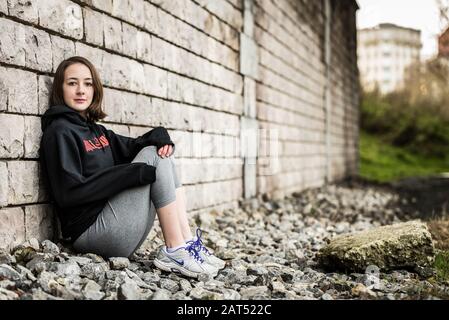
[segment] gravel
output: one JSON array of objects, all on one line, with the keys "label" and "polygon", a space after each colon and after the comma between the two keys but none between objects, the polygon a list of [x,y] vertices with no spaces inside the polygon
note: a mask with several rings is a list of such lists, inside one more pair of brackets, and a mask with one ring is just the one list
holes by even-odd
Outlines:
[{"label": "gravel", "polygon": [[0,300],[51,300],[58,299],[115,300],[176,299],[181,300],[204,299],[212,300],[267,299],[297,299],[318,300],[355,299],[449,299],[449,286],[407,270],[396,270],[384,273],[377,270],[368,270],[364,273],[329,273],[320,268],[316,258],[317,252],[335,236],[417,218],[420,214],[407,209],[401,204],[414,201],[393,192],[373,186],[352,184],[326,185],[325,187],[302,191],[282,200],[274,200],[264,195],[255,200],[240,202],[239,208],[199,215],[194,222],[202,228],[204,242],[220,257],[227,261],[227,265],[214,279],[202,278],[198,280],[159,270],[152,263],[161,240],[153,241],[149,247],[141,248],[130,258],[114,258],[106,259],[94,254],[77,254],[68,247],[46,240],[41,243],[32,238],[10,252],[0,251]]}]

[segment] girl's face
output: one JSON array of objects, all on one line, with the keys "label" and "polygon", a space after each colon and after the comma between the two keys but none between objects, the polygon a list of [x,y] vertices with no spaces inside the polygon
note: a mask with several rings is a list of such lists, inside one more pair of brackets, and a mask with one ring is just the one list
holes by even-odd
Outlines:
[{"label": "girl's face", "polygon": [[79,63],[76,63],[71,65],[65,70],[63,88],[63,95],[65,103],[70,107],[78,112],[83,116],[86,117],[86,113],[88,108],[92,102],[94,94],[94,90],[92,76],[89,68],[83,64]]}]

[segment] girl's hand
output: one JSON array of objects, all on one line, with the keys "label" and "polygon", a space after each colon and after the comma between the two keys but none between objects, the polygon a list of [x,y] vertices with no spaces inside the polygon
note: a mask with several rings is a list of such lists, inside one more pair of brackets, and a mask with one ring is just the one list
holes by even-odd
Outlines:
[{"label": "girl's hand", "polygon": [[162,147],[158,150],[158,155],[162,158],[168,157],[172,154],[173,150],[173,147],[170,145],[166,145]]}]

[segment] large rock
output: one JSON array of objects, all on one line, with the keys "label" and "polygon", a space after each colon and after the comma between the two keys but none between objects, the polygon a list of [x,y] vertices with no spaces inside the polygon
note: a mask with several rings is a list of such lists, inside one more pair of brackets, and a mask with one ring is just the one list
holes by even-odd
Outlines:
[{"label": "large rock", "polygon": [[434,247],[432,241],[431,235],[425,224],[418,221],[405,222],[392,225],[379,227],[364,231],[352,234],[339,236],[335,238],[318,252],[317,257],[321,265],[328,269],[334,269],[352,271],[360,271],[364,272],[368,266],[372,265],[376,266],[381,270],[389,270],[403,268],[412,268],[416,270],[429,267],[433,264],[434,258]]}]

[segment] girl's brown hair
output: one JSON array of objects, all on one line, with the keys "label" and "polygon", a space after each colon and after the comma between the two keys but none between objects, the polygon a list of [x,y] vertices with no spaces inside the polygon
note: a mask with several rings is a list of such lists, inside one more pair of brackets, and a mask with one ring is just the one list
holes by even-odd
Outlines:
[{"label": "girl's brown hair", "polygon": [[106,117],[107,115],[102,109],[103,91],[103,87],[98,72],[92,63],[84,57],[78,56],[74,56],[60,62],[55,74],[49,100],[50,107],[57,105],[65,104],[63,96],[63,86],[65,70],[71,65],[77,63],[83,64],[89,68],[92,76],[94,92],[92,103],[88,108],[86,114],[88,120],[95,122]]}]

